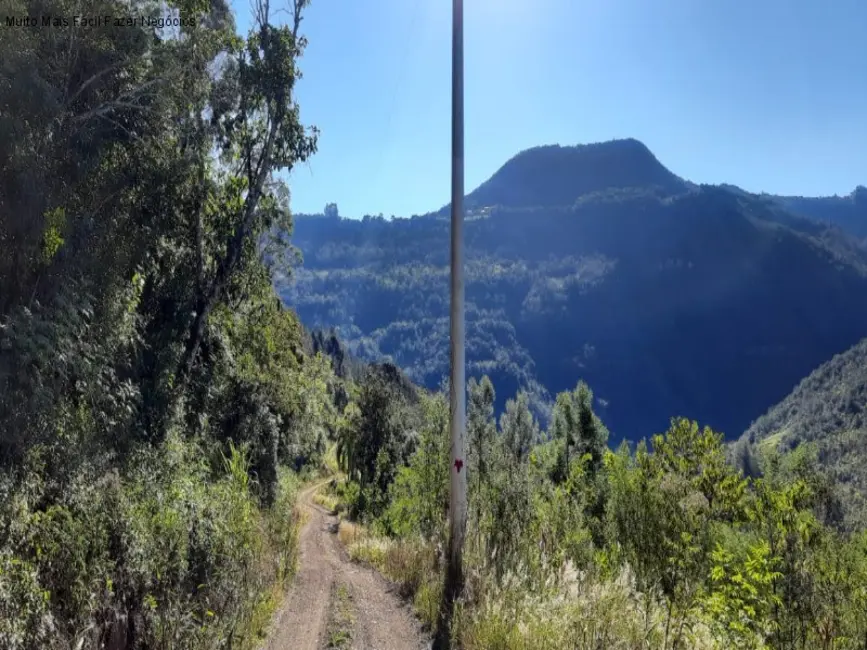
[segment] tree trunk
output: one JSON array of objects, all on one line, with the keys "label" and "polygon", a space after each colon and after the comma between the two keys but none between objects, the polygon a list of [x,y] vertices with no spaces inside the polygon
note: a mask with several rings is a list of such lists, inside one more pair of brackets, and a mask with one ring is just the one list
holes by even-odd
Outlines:
[{"label": "tree trunk", "polygon": [[231,239],[227,243],[226,254],[218,265],[216,276],[208,288],[199,298],[194,319],[191,325],[185,348],[176,372],[174,394],[183,394],[188,384],[191,370],[203,338],[208,316],[223,294],[226,284],[240,262],[244,244],[251,232],[253,221],[265,181],[271,170],[271,153],[274,139],[279,123],[273,120],[259,166],[255,186],[250,189],[245,202],[244,211]]}]

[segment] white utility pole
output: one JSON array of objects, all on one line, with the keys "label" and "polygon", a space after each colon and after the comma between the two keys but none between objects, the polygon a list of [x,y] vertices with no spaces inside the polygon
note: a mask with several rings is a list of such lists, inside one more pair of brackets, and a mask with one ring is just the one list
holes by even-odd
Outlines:
[{"label": "white utility pole", "polygon": [[463,57],[463,0],[453,0],[452,83],[452,156],[451,179],[451,275],[450,348],[450,428],[451,443],[450,464],[450,488],[448,565],[445,585],[447,600],[451,603],[461,592],[463,585],[463,551],[467,517],[467,467],[465,451],[466,395],[465,372],[465,326],[463,260],[464,184]]}]

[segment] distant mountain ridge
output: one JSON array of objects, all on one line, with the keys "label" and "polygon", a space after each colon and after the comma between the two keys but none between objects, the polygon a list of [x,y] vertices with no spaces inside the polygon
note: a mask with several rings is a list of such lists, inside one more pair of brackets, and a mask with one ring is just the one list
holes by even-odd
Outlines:
[{"label": "distant mountain ridge", "polygon": [[[814,368],[867,335],[867,298],[867,263],[867,253],[853,237],[820,221],[792,213],[777,200],[722,187],[697,186],[668,171],[638,140],[624,140],[574,147],[543,146],[517,154],[467,197],[466,252],[468,373],[492,375],[500,405],[520,387],[530,391],[541,414],[554,394],[586,378],[600,400],[600,413],[616,438],[635,439],[665,428],[669,417],[686,414],[736,437]],[[424,217],[392,220],[298,217],[293,239],[306,258],[293,283],[281,286],[282,295],[311,327],[337,326],[353,352],[366,359],[391,358],[415,381],[436,387],[448,370],[448,224],[446,208]]]},{"label": "distant mountain ridge", "polygon": [[841,197],[792,197],[778,196],[772,197],[784,207],[794,213],[804,215],[820,221],[826,221],[836,225],[860,239],[867,241],[867,187],[860,185],[847,196]]},{"label": "distant mountain ridge", "polygon": [[[793,215],[807,218],[826,226],[837,226],[860,241],[862,245],[867,244],[867,187],[859,185],[847,196],[825,196],[813,197],[776,195],[764,193],[755,196],[771,201]],[[746,191],[734,185],[725,184],[720,186],[739,195],[750,195]]]},{"label": "distant mountain ridge", "polygon": [[654,188],[666,195],[680,194],[688,190],[689,185],[662,165],[644,144],[634,139],[625,139],[599,143],[571,146],[549,145],[532,148],[515,155],[487,180],[466,197],[465,205],[468,210],[489,206],[526,207],[555,207],[570,206],[582,196],[601,191],[632,188]]}]

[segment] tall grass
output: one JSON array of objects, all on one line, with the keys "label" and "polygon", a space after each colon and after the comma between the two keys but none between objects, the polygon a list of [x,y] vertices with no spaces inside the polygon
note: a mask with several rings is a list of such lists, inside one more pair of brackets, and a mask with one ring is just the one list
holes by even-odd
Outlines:
[{"label": "tall grass", "polygon": [[[544,567],[517,566],[498,579],[471,545],[466,558],[466,589],[452,622],[451,635],[456,647],[465,650],[559,650],[566,648],[581,650],[664,650],[664,606],[634,590],[627,569],[608,578],[575,570],[569,563],[557,572]],[[397,584],[400,594],[412,603],[416,614],[428,629],[433,629],[438,619],[442,595],[443,573],[440,548],[434,543],[415,538],[403,539],[378,536],[359,524],[342,520],[338,530],[339,539],[346,547],[351,559],[371,565]],[[717,648],[707,630],[696,616],[683,648],[699,650]],[[540,571],[545,575],[529,575]]]}]

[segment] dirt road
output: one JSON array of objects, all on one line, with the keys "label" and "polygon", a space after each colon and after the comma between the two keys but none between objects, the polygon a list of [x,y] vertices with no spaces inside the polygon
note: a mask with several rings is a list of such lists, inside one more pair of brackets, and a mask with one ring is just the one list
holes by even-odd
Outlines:
[{"label": "dirt road", "polygon": [[300,566],[282,609],[275,618],[273,632],[262,650],[322,650],[328,648],[344,648],[348,650],[427,650],[431,645],[408,606],[401,601],[387,582],[375,570],[351,562],[337,539],[337,518],[312,501],[313,495],[325,482],[304,490],[298,500],[309,516],[300,536]]}]

